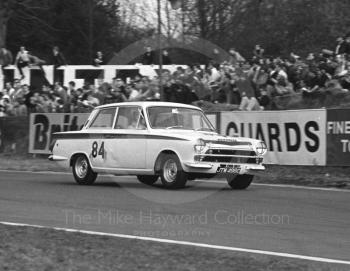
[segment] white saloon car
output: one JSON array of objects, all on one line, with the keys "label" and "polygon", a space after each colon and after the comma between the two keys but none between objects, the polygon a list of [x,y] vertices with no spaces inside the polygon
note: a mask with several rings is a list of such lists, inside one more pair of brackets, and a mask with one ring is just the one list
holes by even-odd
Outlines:
[{"label": "white saloon car", "polygon": [[52,155],[48,159],[58,162],[64,166],[71,167],[75,179],[78,184],[87,185],[93,184],[98,173],[107,173],[117,175],[136,175],[140,182],[151,185],[160,177],[162,184],[167,188],[179,188],[184,187],[187,181],[199,178],[210,178],[216,176],[226,177],[229,185],[234,189],[246,189],[252,181],[254,172],[264,170],[263,157],[267,151],[265,143],[256,139],[222,136],[217,133],[203,111],[197,107],[183,104],[160,102],[133,102],[129,103],[109,104],[95,108],[80,131],[56,133],[51,146]]}]

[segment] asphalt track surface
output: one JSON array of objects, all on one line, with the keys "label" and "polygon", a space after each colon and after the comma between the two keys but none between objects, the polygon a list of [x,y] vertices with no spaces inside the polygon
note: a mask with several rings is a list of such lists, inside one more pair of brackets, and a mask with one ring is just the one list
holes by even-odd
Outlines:
[{"label": "asphalt track surface", "polygon": [[350,195],[349,191],[297,189],[289,187],[276,187],[253,185],[244,191],[233,191],[224,183],[190,182],[187,189],[172,191],[165,190],[158,186],[149,187],[138,182],[135,177],[100,176],[94,186],[80,186],[75,184],[70,174],[11,172],[1,171],[0,176],[0,221],[31,224],[53,227],[59,227],[120,234],[146,236],[176,240],[278,252],[350,261]]}]

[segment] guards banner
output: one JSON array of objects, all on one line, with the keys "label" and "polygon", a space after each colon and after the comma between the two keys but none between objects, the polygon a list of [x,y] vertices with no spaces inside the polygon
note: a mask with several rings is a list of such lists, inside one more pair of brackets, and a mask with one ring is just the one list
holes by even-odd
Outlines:
[{"label": "guards banner", "polygon": [[30,115],[29,128],[29,153],[42,154],[50,154],[49,148],[52,136],[53,133],[67,131],[71,131],[80,130],[90,114],[82,113],[69,113],[65,114],[53,113],[36,113]]},{"label": "guards banner", "polygon": [[235,136],[249,137],[263,140],[268,145],[268,153],[264,161],[268,164],[293,165],[326,165],[326,133],[325,129],[326,119],[326,109],[320,109],[318,110],[283,111],[235,112],[221,112],[220,130],[221,134]]},{"label": "guards banner", "polygon": [[328,109],[327,112],[327,165],[334,166],[350,166],[350,109]]}]

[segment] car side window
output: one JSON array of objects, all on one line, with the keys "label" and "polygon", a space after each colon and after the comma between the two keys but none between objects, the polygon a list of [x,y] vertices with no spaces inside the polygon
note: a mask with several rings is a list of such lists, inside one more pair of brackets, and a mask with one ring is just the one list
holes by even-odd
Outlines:
[{"label": "car side window", "polygon": [[92,122],[89,128],[89,129],[93,129],[106,128],[104,129],[112,128],[116,109],[114,108],[107,108],[105,109],[101,109],[97,114],[95,118]]},{"label": "car side window", "polygon": [[134,129],[141,130],[146,129],[146,123],[140,107],[120,107],[118,111],[117,121],[116,122],[115,129]]}]

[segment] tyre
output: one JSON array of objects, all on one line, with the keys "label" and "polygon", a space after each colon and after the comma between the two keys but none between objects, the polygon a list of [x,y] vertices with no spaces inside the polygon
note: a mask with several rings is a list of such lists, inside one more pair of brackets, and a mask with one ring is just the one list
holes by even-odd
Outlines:
[{"label": "tyre", "polygon": [[138,175],[137,178],[141,183],[148,185],[152,185],[158,180],[159,176],[153,175]]},{"label": "tyre", "polygon": [[72,171],[76,182],[80,185],[92,185],[95,181],[97,177],[97,173],[93,172],[91,168],[88,160],[85,155],[79,155],[74,158],[72,165]]},{"label": "tyre", "polygon": [[187,173],[183,171],[181,164],[178,158],[175,154],[166,154],[161,157],[161,173],[160,175],[162,183],[165,188],[172,189],[182,188],[185,186],[188,179],[188,175]]},{"label": "tyre", "polygon": [[241,190],[246,189],[250,185],[253,180],[254,176],[252,175],[234,175],[226,177],[228,183],[231,188],[237,190]]}]

